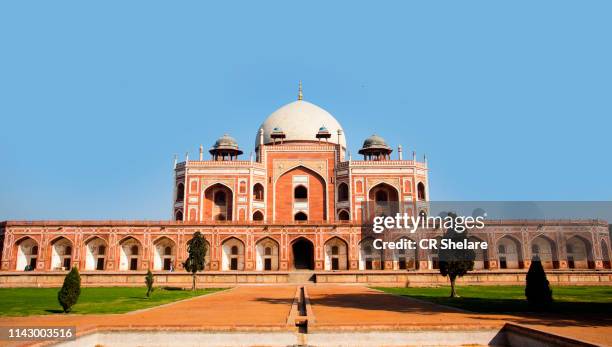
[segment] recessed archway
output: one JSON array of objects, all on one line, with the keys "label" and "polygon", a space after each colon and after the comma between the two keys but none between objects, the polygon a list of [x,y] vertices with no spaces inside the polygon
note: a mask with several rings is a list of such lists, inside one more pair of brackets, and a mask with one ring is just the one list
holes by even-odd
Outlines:
[{"label": "recessed archway", "polygon": [[222,270],[227,271],[240,271],[244,270],[244,259],[245,249],[244,244],[241,240],[234,237],[230,237],[223,242],[222,247]]},{"label": "recessed archway", "polygon": [[325,264],[324,266],[325,270],[348,270],[348,247],[345,241],[338,237],[333,237],[326,242],[324,247],[325,251]]},{"label": "recessed archway", "polygon": [[51,261],[50,270],[70,270],[72,266],[72,258],[73,246],[71,241],[64,237],[60,237],[51,242]]},{"label": "recessed archway", "polygon": [[[414,250],[408,249],[395,249],[393,254],[394,256],[394,269],[403,270],[409,270],[417,268],[417,264],[418,246]],[[408,241],[414,241],[407,237],[403,236],[396,240],[396,242],[403,241],[402,244],[407,244]]]},{"label": "recessed archway", "polygon": [[359,248],[359,270],[378,270],[382,269],[382,251],[375,249],[373,245],[374,239],[372,238],[366,238],[360,241]]},{"label": "recessed archway", "polygon": [[399,193],[397,189],[391,185],[383,182],[376,185],[370,189],[368,195],[369,199],[368,206],[368,213],[370,217],[379,216],[394,216],[399,210]]},{"label": "recessed archway", "polygon": [[309,240],[302,237],[292,242],[292,258],[293,268],[299,270],[314,270],[314,247],[313,243]]},{"label": "recessed archway", "polygon": [[37,267],[38,254],[39,250],[38,243],[32,238],[27,237],[20,240],[16,243],[17,252],[16,271],[34,271]]},{"label": "recessed archway", "polygon": [[516,238],[506,235],[500,239],[497,243],[497,251],[499,266],[500,269],[519,269],[524,267],[523,257],[522,255],[521,244]]},{"label": "recessed archway", "polygon": [[589,242],[585,239],[579,236],[573,236],[566,241],[567,264],[569,269],[583,269],[594,268],[594,265],[590,256],[591,252],[591,246]]},{"label": "recessed archway", "polygon": [[94,237],[87,241],[85,246],[86,250],[85,270],[91,271],[96,270],[104,270],[106,267],[107,245],[106,241],[99,237]]},{"label": "recessed archway", "polygon": [[204,196],[203,203],[203,220],[215,220],[217,221],[233,220],[233,193],[231,189],[225,185],[220,183],[216,183],[206,188],[203,195]]},{"label": "recessed archway", "polygon": [[541,261],[543,268],[548,269],[553,269],[559,267],[558,262],[557,250],[556,243],[549,238],[543,235],[539,235],[531,241],[531,248],[532,260],[537,259]]},{"label": "recessed archway", "polygon": [[175,242],[170,239],[166,237],[161,237],[154,242],[154,254],[153,269],[159,271],[159,270],[174,271],[175,256],[176,252]]},{"label": "recessed archway", "polygon": [[[327,184],[325,180],[320,174],[315,171],[300,165],[289,169],[277,178],[273,186],[273,208],[272,219],[275,221],[294,221],[295,214],[301,211],[307,215],[309,220],[316,221],[324,221],[328,220]],[[270,215],[266,217],[270,220]]]},{"label": "recessed archway", "polygon": [[124,238],[120,243],[120,258],[119,271],[125,271],[129,270],[134,271],[140,269],[140,259],[142,251],[142,247],[139,241],[132,237]]},{"label": "recessed archway", "polygon": [[279,253],[279,247],[278,242],[269,237],[265,237],[257,242],[256,247],[256,270],[261,271],[277,271],[279,268],[279,263],[278,259]]}]

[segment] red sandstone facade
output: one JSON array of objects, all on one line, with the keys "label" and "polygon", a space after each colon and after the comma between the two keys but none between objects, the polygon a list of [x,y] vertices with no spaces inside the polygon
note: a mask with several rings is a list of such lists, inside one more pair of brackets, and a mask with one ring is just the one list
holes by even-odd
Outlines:
[{"label": "red sandstone facade", "polygon": [[[429,192],[427,161],[418,161],[413,153],[411,160],[405,160],[399,146],[397,159],[391,159],[392,149],[376,134],[366,139],[360,152],[364,160],[354,160],[347,153],[343,130],[335,119],[322,109],[300,99],[284,106],[269,117],[258,130],[254,155],[248,160],[238,160],[242,152],[235,140],[225,134],[209,151],[211,158],[206,160],[201,146],[199,159],[175,163],[175,186],[172,207],[173,221],[150,222],[80,221],[4,222],[0,224],[2,271],[63,271],[74,266],[83,271],[130,271],[151,269],[159,271],[181,270],[187,254],[186,244],[195,231],[202,232],[208,244],[207,271],[291,271],[296,269],[325,270],[376,270],[423,271],[437,268],[436,252],[417,251],[388,254],[373,251],[367,241],[361,239],[361,220],[366,202],[397,203],[407,214],[427,213]],[[609,269],[611,249],[607,223],[600,221],[488,221],[486,229],[471,234],[473,239],[489,242],[490,248],[477,254],[476,269],[526,269],[532,256],[538,255],[548,269]],[[442,230],[428,230],[414,235],[414,240],[442,236]]]}]

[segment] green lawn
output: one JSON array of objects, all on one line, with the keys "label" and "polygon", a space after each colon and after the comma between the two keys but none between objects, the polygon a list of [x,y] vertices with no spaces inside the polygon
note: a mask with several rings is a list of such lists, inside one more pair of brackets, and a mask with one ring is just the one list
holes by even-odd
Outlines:
[{"label": "green lawn", "polygon": [[[146,299],[146,287],[93,287],[81,289],[81,294],[77,303],[73,308],[71,313],[80,314],[96,314],[121,313],[155,306],[175,301],[211,293],[223,289],[203,289],[192,292],[191,290],[169,289],[156,288],[151,297]],[[61,313],[62,311],[57,299],[58,288],[0,288],[0,316],[16,316],[39,315]]]},{"label": "green lawn", "polygon": [[[430,288],[375,288],[392,294],[410,297],[476,312],[488,313],[519,312],[529,312],[530,310],[525,299],[523,286],[461,286],[457,287],[458,298],[449,298],[450,286]],[[547,311],[561,313],[576,313],[609,314],[612,310],[612,286],[557,286],[553,288],[554,305]]]}]

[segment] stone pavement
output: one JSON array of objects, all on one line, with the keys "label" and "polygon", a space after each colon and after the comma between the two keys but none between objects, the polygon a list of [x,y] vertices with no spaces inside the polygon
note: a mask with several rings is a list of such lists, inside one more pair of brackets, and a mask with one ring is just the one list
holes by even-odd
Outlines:
[{"label": "stone pavement", "polygon": [[[525,317],[509,315],[476,314],[407,298],[390,295],[362,286],[322,285],[308,285],[306,289],[316,321],[308,327],[309,331],[338,330],[420,330],[429,329],[462,330],[500,328],[506,322],[514,322],[574,338],[582,339],[609,346],[608,336],[612,336],[612,325],[610,321],[575,319],[552,317]],[[229,290],[148,309],[124,314],[98,315],[55,315],[0,318],[0,326],[17,326],[21,325],[40,326],[68,326],[75,325],[80,332],[95,329],[135,329],[214,330],[223,331],[246,330],[269,331],[295,331],[296,327],[286,324],[297,289],[296,285],[260,285],[256,286],[239,286]]]}]

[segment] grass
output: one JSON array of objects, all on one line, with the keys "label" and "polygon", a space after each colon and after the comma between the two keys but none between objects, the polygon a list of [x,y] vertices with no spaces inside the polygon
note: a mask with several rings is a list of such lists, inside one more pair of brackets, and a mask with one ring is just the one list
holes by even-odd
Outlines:
[{"label": "grass", "polygon": [[[147,308],[215,292],[223,289],[202,289],[194,291],[169,288],[155,288],[150,298],[146,298],[146,287],[92,287],[81,289],[81,294],[77,303],[72,309],[71,313],[80,314],[100,314],[123,313],[135,310]],[[0,288],[0,316],[16,316],[43,315],[61,313],[62,311],[57,299],[58,288]]]},{"label": "grass", "polygon": [[[506,313],[527,312],[531,311],[525,299],[523,286],[463,286],[457,287],[458,298],[449,298],[450,288],[449,286],[430,288],[375,288],[389,293],[428,301],[439,304],[481,313]],[[609,314],[612,310],[612,286],[552,286],[554,302],[547,312],[566,313]]]}]

